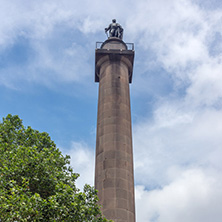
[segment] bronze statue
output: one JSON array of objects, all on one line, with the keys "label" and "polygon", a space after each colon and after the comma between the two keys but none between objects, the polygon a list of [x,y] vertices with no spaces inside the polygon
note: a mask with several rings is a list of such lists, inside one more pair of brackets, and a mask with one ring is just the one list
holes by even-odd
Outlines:
[{"label": "bronze statue", "polygon": [[106,28],[105,27],[105,32],[109,31],[109,37],[116,37],[122,39],[123,37],[123,29],[120,24],[116,23],[116,19],[113,19],[111,24]]}]

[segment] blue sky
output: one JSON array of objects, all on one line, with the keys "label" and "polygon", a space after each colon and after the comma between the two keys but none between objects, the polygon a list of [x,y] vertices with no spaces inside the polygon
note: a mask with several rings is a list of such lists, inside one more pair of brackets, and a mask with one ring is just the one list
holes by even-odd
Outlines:
[{"label": "blue sky", "polygon": [[115,18],[124,28],[124,42],[134,42],[136,55],[134,65],[133,82],[130,87],[132,112],[135,173],[136,207],[138,222],[220,222],[222,217],[222,59],[222,3],[218,0],[140,0],[136,1],[80,0],[47,0],[41,1],[19,0],[0,0],[0,118],[5,117],[8,113],[18,114],[26,126],[30,125],[35,129],[48,132],[63,153],[71,155],[73,169],[82,176],[78,179],[78,186],[82,187],[85,182],[93,185],[94,175],[94,156],[97,107],[98,83],[94,83],[95,42],[107,39],[103,29]]}]

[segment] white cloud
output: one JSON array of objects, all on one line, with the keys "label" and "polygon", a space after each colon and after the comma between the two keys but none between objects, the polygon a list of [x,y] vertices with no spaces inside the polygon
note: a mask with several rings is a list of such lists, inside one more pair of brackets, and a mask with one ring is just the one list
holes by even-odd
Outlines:
[{"label": "white cloud", "polygon": [[159,189],[155,189],[150,191],[145,190],[143,186],[136,186],[136,195],[137,221],[144,222],[179,222],[177,221],[186,222],[210,222],[208,221],[220,222],[222,215],[222,196],[221,185],[222,179],[220,173],[215,177],[202,170],[197,168],[193,168],[185,171],[181,171],[179,175],[170,183]]},{"label": "white cloud", "polygon": [[[217,94],[220,87],[221,69],[221,65],[222,45],[220,39],[222,36],[221,26],[222,22],[222,9],[212,10],[207,10],[189,0],[171,1],[163,1],[159,0],[154,2],[148,1],[139,1],[136,7],[136,11],[138,12],[138,16],[134,17],[130,17],[127,21],[127,31],[134,36],[133,41],[137,42],[137,49],[139,43],[139,50],[144,49],[142,58],[148,66],[144,67],[149,70],[153,68],[152,72],[156,72],[152,65],[156,63],[156,67],[160,67],[166,72],[166,76],[170,74],[174,82],[174,87],[178,88],[190,84],[192,92],[202,89],[206,95],[210,90],[214,92],[216,87]],[[144,82],[149,81],[149,76],[143,76],[141,82],[142,86]],[[212,47],[217,48],[216,55],[212,56]],[[210,83],[206,88],[203,79]],[[212,83],[212,76],[218,80]],[[195,101],[203,103],[203,101],[198,101],[197,97]],[[218,41],[214,41],[217,35]],[[136,74],[141,76],[141,73]],[[144,70],[142,74],[146,71]]]},{"label": "white cloud", "polygon": [[[216,170],[221,171],[222,167],[221,162],[221,128],[222,107],[221,98],[221,57],[222,49],[212,56],[211,50],[212,44],[219,44],[219,42],[214,43],[215,35],[221,36],[221,28],[219,28],[222,20],[221,9],[214,11],[207,10],[198,6],[191,1],[183,0],[175,1],[139,2],[138,7],[141,12],[138,17],[131,21],[133,25],[127,27],[133,27],[139,24],[137,34],[134,39],[140,38],[140,46],[151,51],[155,56],[156,64],[160,66],[165,70],[166,74],[172,76],[174,91],[164,96],[158,97],[153,108],[153,115],[148,117],[147,121],[139,122],[134,127],[135,172],[137,184],[142,184],[151,189],[158,187],[164,186],[168,183],[172,183],[173,179],[167,174],[176,166],[186,170],[191,167],[208,167]],[[142,76],[141,84],[146,84],[149,80],[149,76]],[[183,94],[180,94],[180,90],[185,87]],[[157,87],[154,81],[153,88]],[[148,65],[152,63],[147,60]],[[149,55],[146,59],[150,59]]]},{"label": "white cloud", "polygon": [[71,157],[71,165],[73,168],[75,173],[79,173],[80,175],[76,182],[77,187],[82,189],[83,188],[85,184],[89,184],[93,186],[94,186],[94,169],[95,161],[94,150],[83,142],[73,142],[71,146],[71,148],[68,153]]},{"label": "white cloud", "polygon": [[171,104],[161,105],[157,108],[152,121],[144,122],[135,126],[134,127],[134,145],[135,167],[136,180],[138,184],[145,184],[149,187],[160,186],[170,181],[166,173],[172,166],[179,166],[185,169],[191,166],[210,166],[222,171],[222,166],[219,160],[222,153],[221,148],[222,140],[221,135],[222,127],[222,111],[215,109],[190,110],[188,107],[177,104]]},{"label": "white cloud", "polygon": [[217,56],[219,57],[215,59],[213,58],[209,59],[207,62],[196,68],[195,72],[192,72],[193,75],[190,76],[191,82],[190,86],[187,90],[187,99],[191,101],[193,103],[197,105],[204,105],[211,106],[216,104],[221,103],[222,97],[222,72],[221,74],[222,66],[222,56]]}]

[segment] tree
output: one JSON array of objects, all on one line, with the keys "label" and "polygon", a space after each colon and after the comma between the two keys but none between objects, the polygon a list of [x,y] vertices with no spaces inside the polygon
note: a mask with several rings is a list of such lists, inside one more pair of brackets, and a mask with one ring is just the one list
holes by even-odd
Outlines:
[{"label": "tree", "polygon": [[107,221],[101,214],[100,208],[97,204],[98,199],[94,188],[86,184],[82,193],[76,186],[75,182],[79,175],[73,172],[70,166],[69,156],[63,156],[47,133],[42,133],[29,127],[25,128],[22,123],[22,120],[17,116],[8,115],[0,124],[0,222],[17,221],[54,221],[99,222],[103,222]]}]

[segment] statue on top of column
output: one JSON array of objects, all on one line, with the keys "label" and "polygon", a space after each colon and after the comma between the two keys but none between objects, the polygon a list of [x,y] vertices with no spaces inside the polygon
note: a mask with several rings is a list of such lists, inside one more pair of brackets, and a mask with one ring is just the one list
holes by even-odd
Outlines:
[{"label": "statue on top of column", "polygon": [[106,34],[108,30],[109,32],[109,37],[116,37],[121,39],[122,41],[123,35],[123,29],[120,24],[116,23],[116,19],[113,19],[111,24],[106,28],[105,29]]}]

